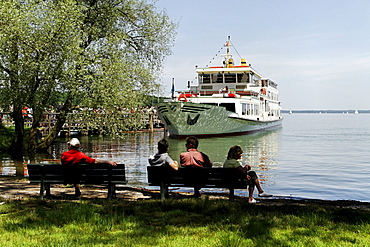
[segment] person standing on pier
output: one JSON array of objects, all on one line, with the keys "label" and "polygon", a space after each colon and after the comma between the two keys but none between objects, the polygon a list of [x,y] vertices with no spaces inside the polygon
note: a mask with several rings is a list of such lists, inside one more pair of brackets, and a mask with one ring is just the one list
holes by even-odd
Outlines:
[{"label": "person standing on pier", "polygon": [[[74,165],[79,164],[83,164],[106,163],[116,167],[117,163],[113,161],[102,160],[94,159],[88,156],[79,150],[80,146],[80,141],[76,138],[72,138],[68,143],[69,149],[70,150],[63,153],[62,154],[61,159],[61,163],[65,166],[65,170],[66,176],[70,180],[74,182],[79,180],[79,172]],[[80,196],[81,194],[80,189],[80,185],[76,183],[74,183],[75,190],[75,194],[76,196]]]}]

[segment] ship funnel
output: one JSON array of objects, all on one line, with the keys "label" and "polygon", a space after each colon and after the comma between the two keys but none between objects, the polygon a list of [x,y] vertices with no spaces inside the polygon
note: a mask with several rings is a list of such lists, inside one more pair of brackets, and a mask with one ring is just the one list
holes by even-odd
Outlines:
[{"label": "ship funnel", "polygon": [[231,57],[228,61],[227,68],[233,67],[234,65],[233,59]]},{"label": "ship funnel", "polygon": [[242,58],[241,61],[241,66],[247,66],[247,64],[246,59]]}]

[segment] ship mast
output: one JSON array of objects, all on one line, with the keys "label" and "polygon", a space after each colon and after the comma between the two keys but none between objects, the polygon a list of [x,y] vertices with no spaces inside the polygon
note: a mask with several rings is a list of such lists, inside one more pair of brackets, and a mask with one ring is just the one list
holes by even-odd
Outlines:
[{"label": "ship mast", "polygon": [[224,62],[223,62],[225,67],[227,68],[231,66],[233,66],[233,62],[232,55],[230,52],[231,42],[230,40],[230,36],[228,36],[228,39],[225,45],[224,45],[226,48],[226,54],[222,54],[219,56],[224,56]]}]

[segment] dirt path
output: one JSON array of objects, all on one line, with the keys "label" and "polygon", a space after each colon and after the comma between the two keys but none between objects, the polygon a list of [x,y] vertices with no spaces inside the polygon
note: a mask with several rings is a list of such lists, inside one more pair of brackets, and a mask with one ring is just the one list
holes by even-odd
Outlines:
[{"label": "dirt path", "polygon": [[[0,177],[0,200],[21,200],[33,197],[38,197],[40,193],[40,184],[32,184],[26,179],[17,179],[10,177]],[[74,196],[74,188],[71,186],[66,186],[57,184],[55,185],[51,185],[51,199],[105,199],[107,196],[107,188],[103,185],[82,185],[81,188],[82,195],[78,198]],[[122,185],[117,185],[116,190],[116,196],[118,199],[122,199],[130,201],[149,199],[160,199],[160,194],[158,190],[150,190],[142,188],[138,188]],[[192,195],[188,193],[172,193],[172,198],[181,198],[192,197]],[[224,198],[228,198],[226,194]]]},{"label": "dirt path", "polygon": [[[28,180],[24,179],[18,180],[11,178],[0,178],[0,198],[4,200],[20,200],[32,197],[38,197],[40,192],[40,188],[39,184],[30,184]],[[158,193],[148,191],[138,188],[134,188],[125,186],[123,187],[119,186],[116,193],[118,198],[129,200],[149,199],[155,197],[159,195]],[[82,199],[107,198],[107,191],[106,186],[84,186],[82,185],[81,189],[82,195],[78,199]],[[59,199],[76,199],[74,195],[74,189],[72,186],[56,185],[52,185],[51,190],[52,198]]]},{"label": "dirt path", "polygon": [[[350,208],[370,210],[370,203],[366,202],[352,201],[340,201],[342,200],[333,201],[314,199],[296,199],[280,197],[273,197],[271,198],[257,198],[258,202],[257,205],[296,205],[305,206],[310,205],[329,206]],[[23,179],[19,180],[14,178],[8,178],[0,177],[0,201],[5,200],[22,200],[32,197],[37,198],[39,194],[40,190],[39,184],[30,184],[27,179]],[[65,199],[70,200],[77,199],[81,200],[98,199],[103,199],[107,197],[107,190],[105,186],[82,186],[81,190],[82,194],[80,198],[74,197],[74,188],[70,186],[56,185],[52,185],[51,192],[52,196],[51,199]],[[128,186],[118,186],[116,192],[117,198],[129,201],[156,199],[160,199],[160,194],[158,190],[150,190],[142,188],[136,188]],[[216,199],[223,199],[228,200],[228,194],[222,193],[203,193],[201,198]],[[177,199],[188,198],[192,198],[192,193],[186,193],[172,192],[170,194],[170,198]],[[236,197],[236,200],[245,201],[246,198]]]}]

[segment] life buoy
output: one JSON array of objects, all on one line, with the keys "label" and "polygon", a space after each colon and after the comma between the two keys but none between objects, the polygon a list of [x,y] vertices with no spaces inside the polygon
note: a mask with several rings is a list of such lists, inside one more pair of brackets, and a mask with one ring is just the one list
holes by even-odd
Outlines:
[{"label": "life buoy", "polygon": [[22,115],[25,117],[28,115],[27,112],[28,107],[24,106],[22,109]]},{"label": "life buoy", "polygon": [[261,88],[260,92],[261,90],[261,94],[267,95],[266,94],[266,89],[265,88]]},{"label": "life buoy", "polygon": [[187,94],[180,94],[178,98],[178,101],[187,102],[188,100],[188,98],[194,97],[198,97],[198,95],[189,93],[185,93]]},{"label": "life buoy", "polygon": [[241,97],[239,94],[229,93],[224,93],[223,96],[223,98],[234,98]]},{"label": "life buoy", "polygon": [[178,101],[187,102],[188,101],[186,95],[185,94],[181,94],[180,96],[179,94]]}]

